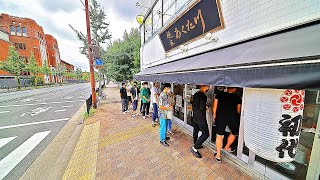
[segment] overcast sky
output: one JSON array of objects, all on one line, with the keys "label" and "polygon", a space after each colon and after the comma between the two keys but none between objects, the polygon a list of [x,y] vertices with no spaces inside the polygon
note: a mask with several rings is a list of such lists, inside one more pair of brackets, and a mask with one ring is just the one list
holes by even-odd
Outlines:
[{"label": "overcast sky", "polygon": [[[71,63],[77,66],[81,66],[83,69],[88,71],[89,67],[88,61],[84,55],[80,54],[79,48],[82,44],[77,40],[76,36],[67,24],[69,24],[86,34],[85,18],[85,14],[80,0],[13,0],[0,0],[0,13],[6,13],[14,16],[27,17],[35,20],[40,25],[44,28],[45,33],[53,35],[58,41],[61,57],[61,59]],[[135,17],[143,10],[136,8],[135,4],[138,1],[132,0],[98,0],[104,8],[107,15],[107,22],[110,23],[109,29],[112,34],[112,39],[114,40],[122,37],[124,30],[130,30],[131,27],[138,27]]]}]

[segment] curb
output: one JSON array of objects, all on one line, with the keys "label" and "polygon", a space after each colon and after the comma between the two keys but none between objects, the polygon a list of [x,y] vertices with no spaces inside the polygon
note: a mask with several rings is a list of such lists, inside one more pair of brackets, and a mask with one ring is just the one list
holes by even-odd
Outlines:
[{"label": "curb", "polygon": [[34,179],[61,179],[67,166],[75,146],[78,140],[83,127],[83,126],[80,122],[83,120],[82,116],[85,111],[85,102],[75,114],[53,139],[50,143],[24,173],[19,179],[27,179],[25,180]]}]

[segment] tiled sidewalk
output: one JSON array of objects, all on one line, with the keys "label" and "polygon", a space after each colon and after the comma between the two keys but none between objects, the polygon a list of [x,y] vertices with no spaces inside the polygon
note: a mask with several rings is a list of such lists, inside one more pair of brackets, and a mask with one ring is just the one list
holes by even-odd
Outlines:
[{"label": "tiled sidewalk", "polygon": [[212,151],[206,147],[200,151],[204,157],[201,160],[193,156],[189,149],[192,145],[192,138],[174,125],[174,134],[168,142],[170,147],[163,147],[159,142],[158,126],[151,128],[151,117],[144,121],[141,116],[133,117],[128,114],[122,114],[120,110],[121,102],[113,102],[118,96],[118,89],[110,87],[107,91],[109,103],[101,105],[94,115],[85,121],[85,125],[71,159],[64,175],[63,179],[163,179],[252,179],[237,169],[231,164],[226,162],[218,163],[215,162]]}]

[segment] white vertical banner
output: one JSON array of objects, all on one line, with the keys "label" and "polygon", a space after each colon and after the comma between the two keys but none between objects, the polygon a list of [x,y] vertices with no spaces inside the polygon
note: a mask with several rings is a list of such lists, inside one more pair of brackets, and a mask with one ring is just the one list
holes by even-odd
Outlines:
[{"label": "white vertical banner", "polygon": [[300,130],[304,106],[304,90],[277,89],[245,88],[244,92],[245,98],[243,103],[245,106],[243,117],[244,117],[244,141],[247,147],[257,155],[273,162],[290,162],[294,160],[299,140]]}]

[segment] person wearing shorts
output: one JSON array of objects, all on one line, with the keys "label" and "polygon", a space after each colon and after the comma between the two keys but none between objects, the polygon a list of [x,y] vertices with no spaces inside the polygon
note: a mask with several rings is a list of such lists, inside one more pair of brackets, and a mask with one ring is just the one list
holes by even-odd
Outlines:
[{"label": "person wearing shorts", "polygon": [[217,162],[221,162],[221,151],[223,144],[223,140],[226,127],[228,126],[231,131],[231,132],[228,137],[226,146],[224,148],[226,151],[231,152],[232,150],[230,146],[235,140],[239,132],[241,106],[242,101],[240,97],[235,94],[237,90],[237,88],[233,87],[229,87],[226,92],[221,92],[217,94],[214,101],[213,112],[213,118],[215,121],[216,129],[217,133],[216,140],[216,145],[217,153],[214,155],[217,161]]}]

